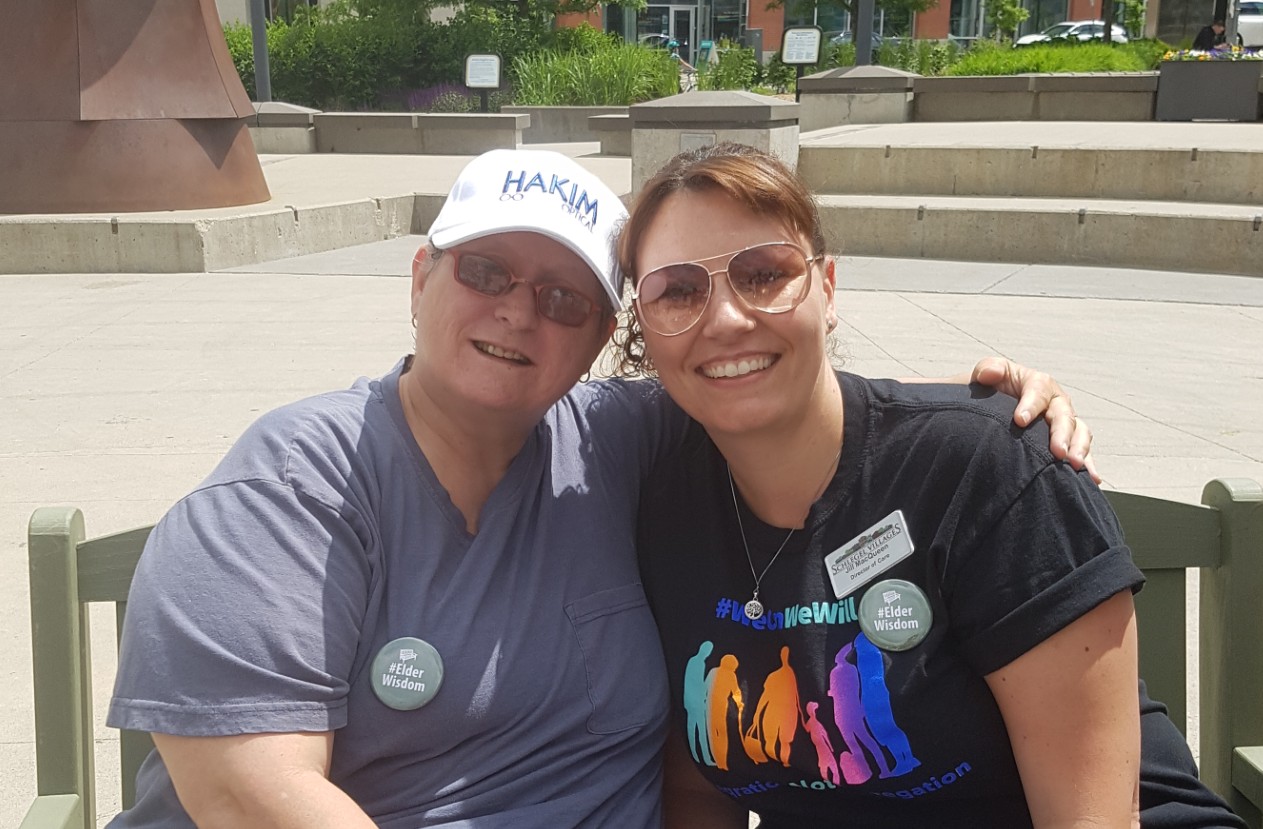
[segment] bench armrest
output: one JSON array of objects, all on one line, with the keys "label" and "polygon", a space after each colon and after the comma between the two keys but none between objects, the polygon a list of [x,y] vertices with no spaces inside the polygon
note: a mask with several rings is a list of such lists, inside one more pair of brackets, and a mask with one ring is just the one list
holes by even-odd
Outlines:
[{"label": "bench armrest", "polygon": [[1263,809],[1263,746],[1252,746],[1234,748],[1231,770],[1231,781],[1233,786],[1257,808]]},{"label": "bench armrest", "polygon": [[81,798],[74,794],[37,796],[18,829],[81,829],[84,825],[83,804]]}]

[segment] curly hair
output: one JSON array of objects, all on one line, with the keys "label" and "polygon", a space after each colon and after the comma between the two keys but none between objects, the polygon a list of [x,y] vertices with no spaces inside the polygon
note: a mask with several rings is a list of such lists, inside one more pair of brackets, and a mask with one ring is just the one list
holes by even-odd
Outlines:
[{"label": "curly hair", "polygon": [[[618,265],[627,280],[634,285],[638,272],[640,242],[670,195],[683,191],[715,191],[725,194],[757,215],[781,220],[788,229],[809,238],[813,256],[824,253],[825,243],[818,208],[810,191],[794,171],[776,156],[747,145],[730,142],[722,143],[681,153],[669,161],[642,189],[619,233],[617,244]],[[614,334],[617,355],[616,374],[622,376],[654,375],[652,361],[645,349],[643,333],[633,308],[626,314]]]}]

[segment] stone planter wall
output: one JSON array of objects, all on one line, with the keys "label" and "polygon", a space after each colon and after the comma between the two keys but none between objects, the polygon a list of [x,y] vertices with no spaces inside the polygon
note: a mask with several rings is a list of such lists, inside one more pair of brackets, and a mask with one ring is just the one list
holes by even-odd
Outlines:
[{"label": "stone planter wall", "polygon": [[1259,92],[1263,73],[1263,61],[1164,61],[1160,66],[1155,120],[1172,121],[1212,120],[1257,121],[1260,114]]},{"label": "stone planter wall", "polygon": [[600,141],[603,137],[591,129],[588,118],[592,116],[616,114],[626,115],[629,107],[575,106],[503,106],[501,114],[526,114],[530,116],[530,126],[523,131],[523,142],[527,144],[594,141]]}]

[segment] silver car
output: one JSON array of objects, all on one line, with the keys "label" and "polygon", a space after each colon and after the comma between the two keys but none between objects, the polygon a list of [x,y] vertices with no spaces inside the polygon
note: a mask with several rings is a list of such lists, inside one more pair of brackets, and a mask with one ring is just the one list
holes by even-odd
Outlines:
[{"label": "silver car", "polygon": [[1245,0],[1238,5],[1238,43],[1247,48],[1263,48],[1263,0]]},{"label": "silver car", "polygon": [[[1104,24],[1102,20],[1087,20],[1083,21],[1064,21],[1048,28],[1041,32],[1022,36],[1015,43],[1019,46],[1059,39],[1073,39],[1081,41],[1096,40],[1103,40]],[[1128,42],[1127,34],[1120,25],[1114,24],[1111,29],[1112,41],[1122,43]]]}]

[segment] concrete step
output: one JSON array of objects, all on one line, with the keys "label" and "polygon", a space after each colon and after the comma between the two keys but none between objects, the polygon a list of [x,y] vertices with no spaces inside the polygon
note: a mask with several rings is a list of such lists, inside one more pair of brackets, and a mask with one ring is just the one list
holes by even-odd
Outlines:
[{"label": "concrete step", "polygon": [[1263,206],[1098,199],[1007,198],[924,196],[875,196],[826,194],[818,197],[823,226],[830,248],[849,255],[1042,264],[1070,264],[1263,276]]},{"label": "concrete step", "polygon": [[999,146],[980,144],[866,144],[854,140],[842,145],[829,142],[826,130],[805,134],[800,148],[799,171],[817,193],[1112,199],[1207,202],[1248,205],[1263,205],[1263,129],[1259,129],[1258,149],[1058,146]]}]

